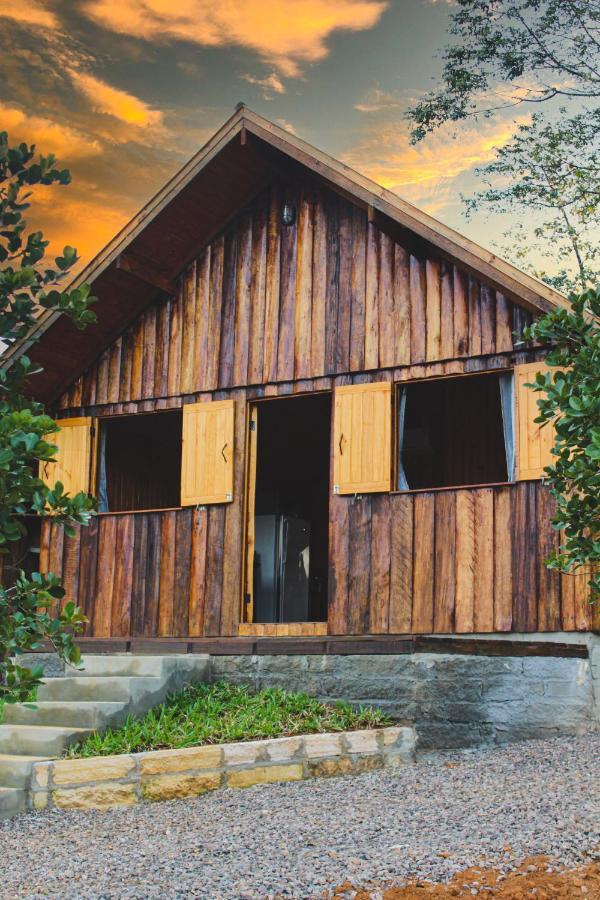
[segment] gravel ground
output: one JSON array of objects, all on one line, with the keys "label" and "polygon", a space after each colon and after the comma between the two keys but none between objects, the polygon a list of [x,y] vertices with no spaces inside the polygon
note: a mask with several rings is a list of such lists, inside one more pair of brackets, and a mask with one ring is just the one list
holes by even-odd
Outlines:
[{"label": "gravel ground", "polygon": [[397,882],[412,878],[443,880],[470,866],[486,862],[505,871],[530,855],[546,854],[557,864],[575,865],[589,860],[600,845],[600,734],[579,738],[532,742],[464,755],[455,755],[394,771],[380,771],[361,776],[277,785],[214,793],[192,800],[157,803],[103,813],[53,812],[26,815],[0,823],[0,898],[213,898],[322,897],[340,883]]}]

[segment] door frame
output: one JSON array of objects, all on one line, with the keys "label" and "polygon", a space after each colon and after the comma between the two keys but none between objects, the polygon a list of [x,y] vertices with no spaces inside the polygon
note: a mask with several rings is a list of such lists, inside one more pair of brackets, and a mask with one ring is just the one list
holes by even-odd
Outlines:
[{"label": "door frame", "polygon": [[[334,388],[316,390],[254,398],[246,401],[245,470],[244,486],[242,568],[240,607],[240,624],[239,633],[250,633],[253,628],[258,630],[269,628],[268,624],[254,623],[254,605],[253,588],[255,531],[254,516],[256,489],[256,475],[258,444],[258,408],[260,404],[326,394],[331,395],[330,436],[333,432],[334,401]],[[276,623],[278,629],[282,626],[293,625],[296,630],[302,626],[307,626],[306,633],[327,633],[327,622],[309,623]],[[328,447],[330,477],[329,494],[331,490],[331,441]],[[324,626],[316,629],[312,626]]]}]

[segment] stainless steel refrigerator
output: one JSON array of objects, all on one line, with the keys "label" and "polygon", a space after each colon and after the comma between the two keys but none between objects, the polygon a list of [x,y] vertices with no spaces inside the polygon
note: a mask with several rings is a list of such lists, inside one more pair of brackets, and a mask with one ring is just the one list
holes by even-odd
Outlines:
[{"label": "stainless steel refrigerator", "polygon": [[308,622],[309,602],[310,552],[310,525],[308,521],[285,515],[260,515],[255,518],[254,608],[254,621],[261,623],[284,622]]}]

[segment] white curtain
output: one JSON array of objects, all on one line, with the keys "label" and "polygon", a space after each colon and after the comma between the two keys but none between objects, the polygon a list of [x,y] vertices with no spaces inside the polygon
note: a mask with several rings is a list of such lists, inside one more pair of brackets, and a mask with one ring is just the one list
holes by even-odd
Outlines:
[{"label": "white curtain", "polygon": [[514,407],[514,379],[513,372],[499,375],[500,396],[501,402],[503,429],[505,448],[508,477],[508,481],[513,481],[515,472],[515,448],[514,425],[515,420]]},{"label": "white curtain", "polygon": [[398,440],[397,461],[398,477],[397,490],[408,490],[409,486],[403,465],[402,458],[404,436],[405,422],[407,391],[406,387],[403,387],[400,394],[398,409]]}]

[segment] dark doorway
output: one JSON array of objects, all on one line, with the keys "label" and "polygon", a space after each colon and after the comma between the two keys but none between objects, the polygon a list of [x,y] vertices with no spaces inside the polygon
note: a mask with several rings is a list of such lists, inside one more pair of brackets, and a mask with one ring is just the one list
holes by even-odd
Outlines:
[{"label": "dark doorway", "polygon": [[321,393],[307,396],[266,401],[256,404],[257,437],[254,524],[254,542],[253,589],[255,622],[327,621],[328,530],[331,394]]}]

